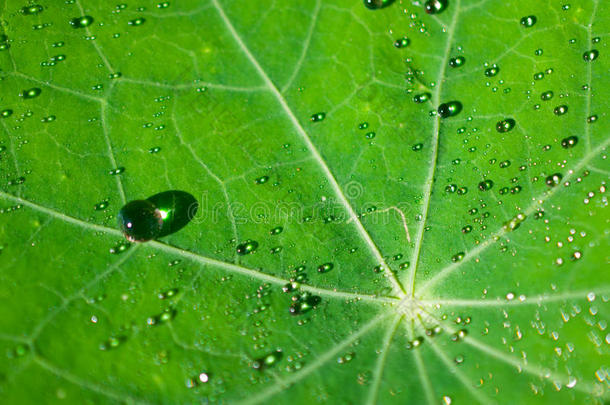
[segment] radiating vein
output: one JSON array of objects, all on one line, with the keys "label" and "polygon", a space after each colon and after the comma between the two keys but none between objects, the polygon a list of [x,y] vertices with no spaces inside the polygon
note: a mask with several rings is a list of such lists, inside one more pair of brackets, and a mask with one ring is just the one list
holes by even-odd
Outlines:
[{"label": "radiating vein", "polygon": [[[207,257],[200,254],[176,247],[160,241],[146,242],[146,246],[152,247],[162,251],[195,261],[201,264],[221,268],[229,272],[239,274],[276,285],[284,285],[291,280],[284,279],[238,265]],[[16,196],[0,191],[0,197],[25,206],[68,223],[87,229],[123,237],[122,232],[117,229],[90,223],[67,215],[55,210]],[[334,298],[360,300],[385,304],[398,302],[397,298],[354,293],[332,290],[305,285],[301,285],[300,289],[324,296]]]},{"label": "radiating vein", "polygon": [[[560,383],[567,386],[572,380],[567,376],[556,372],[552,372],[550,367],[545,368],[527,361],[525,358],[519,359],[498,349],[470,336],[466,335],[461,341],[476,349],[504,363],[515,367],[518,371],[522,371],[540,378],[542,380],[549,380],[553,383]],[[593,389],[591,385],[584,382],[577,382],[573,388],[587,395],[592,395]],[[454,334],[458,331],[450,325],[448,321],[439,319],[438,317],[434,317],[439,324],[443,324],[445,329]]]},{"label": "radiating vein", "polygon": [[[323,171],[333,190],[355,224],[360,235],[366,243],[378,262],[386,269],[390,269],[380,252],[378,248],[362,224],[331,171],[306,132],[294,114],[283,96],[246,45],[225,13],[224,10],[217,0],[212,0],[213,3],[225,25],[230,32],[239,47],[256,70],[278,102],[299,135]],[[397,293],[404,294],[404,289],[392,272],[388,272],[388,277]]]},{"label": "radiating vein", "polygon": [[610,285],[603,287],[593,287],[587,290],[568,292],[561,294],[545,294],[527,297],[523,299],[515,299],[508,301],[504,298],[486,299],[442,299],[430,301],[431,303],[448,306],[483,307],[496,307],[517,306],[540,305],[548,303],[560,302],[568,300],[589,299],[589,294],[610,294]]},{"label": "radiating vein", "polygon": [[316,0],[316,1],[310,24],[306,38],[304,42],[300,56],[296,64],[290,77],[286,83],[281,89],[281,93],[284,93],[292,84],[301,69],[308,51],[310,44],[315,28],[319,13],[321,8],[322,0]]},{"label": "radiating vein", "polygon": [[[451,264],[441,270],[434,276],[423,284],[419,291],[419,295],[423,297],[432,287],[478,255],[480,254],[493,244],[509,231],[503,226],[475,248],[467,252],[464,256],[462,260]],[[535,198],[533,203],[521,212],[527,217],[529,216],[545,202],[561,190],[566,189],[563,185],[570,181],[573,177],[578,175],[581,171],[591,160],[608,147],[610,143],[610,138],[607,138],[604,142],[582,158],[573,168],[569,170],[567,175],[563,177],[562,184],[545,191],[539,198]]]},{"label": "radiating vein", "polygon": [[[407,284],[407,296],[413,297],[415,292],[415,279],[420,260],[422,243],[424,236],[424,231],[426,226],[430,204],[440,144],[440,137],[441,117],[437,114],[434,120],[432,135],[432,145],[431,162],[425,184],[422,218],[416,236],[413,256],[412,261],[414,265],[409,275],[410,278]],[[448,31],[446,45],[443,54],[440,71],[438,77],[438,85],[435,89],[432,97],[432,101],[435,106],[440,105],[445,74],[449,61],[454,35],[458,21],[460,12],[460,0],[456,0],[454,7],[455,10]]]},{"label": "radiating vein", "polygon": [[[413,348],[411,351],[415,360],[420,380],[423,386],[427,401],[429,405],[435,404],[434,393],[427,371],[418,348]],[[410,340],[414,340],[414,333],[415,329],[414,322],[415,322],[413,318],[405,320],[405,326],[407,330],[408,336]]]},{"label": "radiating vein", "polygon": [[344,339],[332,347],[331,349],[320,355],[313,361],[296,373],[287,378],[280,380],[275,384],[243,401],[242,404],[250,404],[267,403],[269,398],[292,385],[296,383],[317,370],[355,341],[371,331],[375,326],[388,317],[388,315],[383,315],[375,318],[370,321],[361,328]]},{"label": "radiating vein", "polygon": [[[429,346],[430,346],[437,356],[451,372],[464,386],[479,403],[484,404],[492,404],[496,403],[479,390],[474,387],[472,382],[467,379],[464,372],[457,367],[441,349],[434,340],[434,339],[428,336],[424,333],[422,335]],[[426,326],[421,319],[419,321],[425,330]]]},{"label": "radiating vein", "polygon": [[[592,90],[593,92],[591,81],[592,83],[592,68],[593,64],[591,60],[586,65],[586,71],[587,81],[586,85],[588,86],[586,97],[585,106],[585,116],[583,120],[584,127],[585,149],[589,153],[591,145],[590,134],[590,125],[587,120],[591,114]],[[598,5],[598,1],[593,1],[594,6],[591,15],[587,29],[587,43],[592,44],[593,35],[592,30],[593,23],[597,12]]]},{"label": "radiating vein", "polygon": [[389,328],[388,328],[381,345],[381,351],[377,360],[373,374],[373,380],[370,387],[366,403],[368,405],[373,405],[376,403],[379,390],[390,345],[404,315],[397,315]]}]

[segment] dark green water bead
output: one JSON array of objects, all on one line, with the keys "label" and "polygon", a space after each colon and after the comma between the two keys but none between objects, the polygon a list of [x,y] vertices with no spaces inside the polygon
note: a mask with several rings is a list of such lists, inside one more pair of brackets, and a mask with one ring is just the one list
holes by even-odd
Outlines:
[{"label": "dark green water bead", "polygon": [[76,17],[70,20],[70,24],[71,24],[73,28],[84,28],[89,26],[94,22],[94,18],[90,16],[87,15],[79,17]]},{"label": "dark green water bead", "polygon": [[449,101],[451,102],[441,104],[438,108],[438,113],[441,117],[442,118],[446,118],[455,116],[461,112],[462,108],[462,104],[458,101]]},{"label": "dark green water bead", "polygon": [[562,147],[566,149],[574,147],[578,142],[578,137],[576,136],[569,136],[571,137],[564,138],[561,142]]},{"label": "dark green water bead", "polygon": [[424,6],[426,13],[431,14],[438,14],[442,12],[447,8],[448,4],[448,0],[427,0]]},{"label": "dark green water bead", "polygon": [[39,5],[29,5],[21,8],[20,12],[25,15],[34,15],[39,13],[43,11],[43,7]]},{"label": "dark green water bead", "polygon": [[516,124],[516,120],[509,118],[506,119],[502,121],[499,121],[496,125],[496,130],[500,133],[504,133],[508,132],[514,128]]},{"label": "dark green water bead", "polygon": [[416,103],[421,104],[419,103],[424,103],[430,100],[431,96],[431,94],[427,92],[419,94],[418,94],[413,97],[413,101]]},{"label": "dark green water bead", "polygon": [[599,55],[599,51],[594,49],[589,51],[588,51],[583,54],[583,59],[588,62],[595,60]]},{"label": "dark green water bead", "polygon": [[364,0],[364,5],[369,9],[374,10],[382,8],[387,6],[393,2],[393,0]]},{"label": "dark green water bead", "polygon": [[129,241],[136,242],[143,242],[153,239],[159,235],[161,231],[163,223],[163,219],[161,211],[151,202],[147,200],[135,200],[127,203],[121,208],[117,216],[119,227]]},{"label": "dark green water bead", "polygon": [[459,57],[451,58],[449,62],[450,67],[455,68],[463,66],[465,62],[465,58],[462,56],[457,56]]},{"label": "dark green water bead", "polygon": [[405,37],[395,40],[394,45],[397,48],[404,48],[408,46],[410,42],[408,38]]},{"label": "dark green water bead", "polygon": [[537,20],[536,16],[530,15],[532,16],[528,16],[521,18],[520,22],[523,27],[529,28],[535,25],[537,21]]}]

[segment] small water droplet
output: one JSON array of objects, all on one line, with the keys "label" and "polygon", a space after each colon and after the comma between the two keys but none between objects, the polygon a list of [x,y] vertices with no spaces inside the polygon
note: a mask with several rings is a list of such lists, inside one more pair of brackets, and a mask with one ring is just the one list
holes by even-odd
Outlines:
[{"label": "small water droplet", "polygon": [[583,54],[583,58],[586,62],[590,62],[593,61],[598,58],[599,54],[599,51],[595,49],[591,49],[593,50],[587,51]]},{"label": "small water droplet", "polygon": [[554,110],[554,114],[558,116],[560,116],[566,114],[568,111],[568,106],[566,105],[559,105],[561,106],[557,106]]},{"label": "small water droplet", "polygon": [[511,118],[506,118],[505,120],[501,121],[499,121],[496,125],[496,130],[500,133],[504,133],[508,132],[514,128],[516,124],[515,120]]},{"label": "small water droplet", "polygon": [[94,210],[97,211],[102,211],[106,209],[109,205],[109,201],[105,200],[94,205]]},{"label": "small water droplet", "polygon": [[552,91],[546,91],[542,93],[540,97],[542,99],[540,100],[546,101],[550,100],[553,98],[554,94]]},{"label": "small water droplet", "polygon": [[90,16],[87,15],[79,17],[76,17],[70,20],[70,24],[71,24],[73,28],[84,28],[89,26],[94,22],[94,18]]},{"label": "small water droplet", "polygon": [[40,95],[41,94],[41,90],[42,89],[34,87],[36,88],[31,88],[26,90],[22,90],[19,95],[23,98],[26,99],[31,99],[36,97]]},{"label": "small water droplet", "polygon": [[494,184],[492,180],[488,179],[485,180],[480,182],[478,185],[479,190],[483,191],[487,191],[491,189],[492,188]]},{"label": "small water droplet", "polygon": [[364,0],[364,5],[369,9],[374,10],[382,8],[387,6],[393,2],[393,0]]},{"label": "small water droplet", "polygon": [[108,173],[111,175],[118,175],[124,172],[125,170],[125,168],[123,167],[118,167],[114,169],[111,169]]},{"label": "small water droplet", "polygon": [[20,12],[25,15],[35,15],[43,11],[43,7],[40,5],[27,5],[29,6],[25,6],[20,9]]},{"label": "small water droplet", "polygon": [[283,232],[283,227],[279,226],[270,230],[270,234],[273,235],[277,235]]},{"label": "small water droplet", "polygon": [[359,124],[358,128],[362,130],[365,129],[367,129],[369,126],[368,122],[363,122]]},{"label": "small water droplet", "polygon": [[10,117],[13,113],[13,110],[11,109],[5,109],[0,112],[0,117],[2,118],[6,118]]},{"label": "small water droplet", "polygon": [[395,40],[394,45],[397,48],[404,48],[408,46],[410,42],[408,38],[406,37],[405,37]]},{"label": "small water droplet", "polygon": [[551,175],[550,175],[545,179],[545,183],[550,187],[553,187],[559,184],[560,184],[561,181],[563,177],[560,173],[556,173]]},{"label": "small water droplet", "polygon": [[320,112],[312,115],[310,119],[311,119],[312,122],[319,122],[325,119],[326,114],[322,112]]},{"label": "small water droplet", "polygon": [[265,184],[269,180],[269,176],[262,176],[260,177],[255,179],[255,184]]},{"label": "small water droplet", "polygon": [[133,26],[139,26],[145,23],[146,20],[144,18],[141,17],[128,21],[128,25]]},{"label": "small water droplet", "polygon": [[561,144],[563,148],[568,149],[574,147],[578,142],[578,137],[576,136],[565,137],[561,142]]},{"label": "small water droplet", "polygon": [[450,67],[455,68],[463,66],[466,60],[465,59],[463,56],[457,56],[459,57],[452,58],[450,59],[449,64]]},{"label": "small water droplet", "polygon": [[418,94],[413,97],[413,101],[418,104],[426,102],[430,100],[431,96],[431,94],[427,92],[419,94]]},{"label": "small water droplet", "polygon": [[427,0],[424,6],[426,13],[431,14],[438,14],[444,11],[448,6],[448,0]]},{"label": "small water droplet", "polygon": [[263,370],[272,366],[278,363],[282,359],[283,355],[282,351],[278,348],[277,350],[268,354],[257,359],[252,362],[252,368],[259,370]]},{"label": "small water droplet", "polygon": [[527,28],[529,28],[535,25],[537,21],[537,20],[536,16],[532,15],[524,17],[520,20],[521,25]]},{"label": "small water droplet", "polygon": [[452,259],[451,257],[452,262],[458,262],[462,260],[464,258],[465,254],[464,252],[459,252],[454,255],[453,254]]},{"label": "small water droplet", "polygon": [[325,263],[319,266],[318,265],[317,271],[320,273],[326,273],[332,270],[334,267],[333,263],[328,262],[330,263]]},{"label": "small water droplet", "polygon": [[258,246],[258,242],[251,240],[250,240],[238,245],[236,248],[237,253],[242,256],[245,255],[253,253],[257,248]]},{"label": "small water droplet", "polygon": [[493,77],[497,75],[499,73],[500,69],[496,64],[493,64],[493,65],[485,70],[485,76],[489,77]]}]

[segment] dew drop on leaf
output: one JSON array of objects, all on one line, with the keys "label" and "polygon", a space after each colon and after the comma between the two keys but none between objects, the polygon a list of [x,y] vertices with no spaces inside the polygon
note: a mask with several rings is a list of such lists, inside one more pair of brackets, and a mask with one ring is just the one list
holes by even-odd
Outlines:
[{"label": "dew drop on leaf", "polygon": [[492,188],[494,184],[492,180],[488,179],[485,180],[480,182],[478,185],[479,190],[483,191],[487,191],[491,189]]},{"label": "dew drop on leaf", "polygon": [[552,99],[554,94],[552,91],[546,91],[542,93],[540,98],[544,101],[547,101]]},{"label": "dew drop on leaf", "polygon": [[449,66],[453,68],[457,68],[463,66],[466,60],[463,56],[457,56],[459,57],[451,58],[449,61]]},{"label": "dew drop on leaf", "polygon": [[260,177],[255,179],[255,184],[265,184],[269,180],[269,176],[262,176]]},{"label": "dew drop on leaf", "polygon": [[497,75],[501,69],[495,64],[485,70],[484,74],[488,77],[493,77]]},{"label": "dew drop on leaf", "polygon": [[393,0],[364,0],[364,5],[369,9],[374,10],[382,8],[387,6],[393,2]]},{"label": "dew drop on leaf", "polygon": [[147,200],[133,200],[124,205],[120,210],[117,216],[118,223],[121,230],[127,239],[133,242],[144,242],[156,238],[161,232],[163,224],[163,216],[161,211],[151,202]]},{"label": "dew drop on leaf", "polygon": [[408,46],[410,42],[408,38],[406,37],[405,37],[395,40],[394,45],[397,48],[404,48]]},{"label": "dew drop on leaf", "polygon": [[258,247],[259,243],[253,240],[249,240],[239,245],[236,248],[236,250],[237,254],[241,255],[241,256],[253,253]]},{"label": "dew drop on leaf", "polygon": [[424,6],[426,13],[431,14],[438,14],[442,12],[447,8],[448,4],[448,0],[427,0]]},{"label": "dew drop on leaf", "polygon": [[128,24],[128,25],[133,26],[139,26],[145,23],[146,20],[145,19],[140,17],[129,21]]},{"label": "dew drop on leaf", "polygon": [[325,263],[319,266],[318,265],[317,271],[320,273],[326,273],[332,270],[334,267],[333,263],[328,262],[330,263]]},{"label": "dew drop on leaf", "polygon": [[5,109],[0,112],[0,118],[6,118],[10,117],[13,113],[13,110],[11,109]]},{"label": "dew drop on leaf", "polygon": [[583,58],[586,62],[590,62],[593,61],[598,58],[599,54],[599,51],[595,49],[591,49],[593,50],[587,51],[583,54]]},{"label": "dew drop on leaf", "polygon": [[438,108],[438,112],[441,118],[446,118],[455,116],[461,112],[462,108],[462,104],[458,101],[449,101],[451,102],[441,104]]},{"label": "dew drop on leaf", "polygon": [[427,92],[419,94],[418,94],[413,97],[413,101],[416,103],[422,103],[426,102],[430,100],[431,94]]},{"label": "dew drop on leaf", "polygon": [[311,119],[312,122],[319,122],[325,119],[326,114],[322,112],[320,112],[312,115],[310,119]]},{"label": "dew drop on leaf", "polygon": [[40,5],[27,5],[29,6],[25,6],[20,9],[20,12],[25,15],[34,15],[38,14],[43,11],[43,7]]},{"label": "dew drop on leaf", "polygon": [[283,355],[282,351],[278,348],[277,350],[268,354],[257,359],[252,362],[252,368],[259,370],[263,370],[276,364],[282,359]]},{"label": "dew drop on leaf", "polygon": [[363,122],[359,124],[358,128],[362,130],[365,129],[367,129],[369,126],[368,122]]},{"label": "dew drop on leaf", "polygon": [[588,117],[587,118],[587,123],[593,123],[597,121],[598,117],[597,115],[592,115]]},{"label": "dew drop on leaf", "polygon": [[560,116],[566,114],[568,111],[568,106],[566,105],[559,105],[561,106],[557,106],[554,110],[554,114],[558,116]]},{"label": "dew drop on leaf", "polygon": [[561,181],[563,177],[560,173],[556,173],[546,177],[545,182],[548,186],[553,187],[559,184]]},{"label": "dew drop on leaf", "polygon": [[533,15],[522,17],[520,21],[521,25],[525,27],[525,28],[529,28],[535,25],[537,21],[537,20],[536,16]]},{"label": "dew drop on leaf", "polygon": [[26,90],[22,90],[19,95],[23,98],[26,99],[31,99],[36,97],[40,95],[41,93],[41,89],[39,88],[34,87]]},{"label": "dew drop on leaf", "polygon": [[94,18],[90,16],[87,15],[79,17],[76,17],[70,20],[70,26],[71,24],[73,28],[84,28],[89,26],[94,22]]},{"label": "dew drop on leaf", "polygon": [[574,147],[578,142],[578,137],[576,136],[565,137],[561,142],[561,144],[563,148],[568,149]]},{"label": "dew drop on leaf", "polygon": [[283,227],[279,226],[270,230],[270,234],[273,235],[277,235],[283,232]]},{"label": "dew drop on leaf", "polygon": [[505,120],[501,121],[499,121],[496,125],[496,130],[501,133],[505,133],[508,132],[514,128],[516,124],[515,120],[511,118],[506,118]]}]

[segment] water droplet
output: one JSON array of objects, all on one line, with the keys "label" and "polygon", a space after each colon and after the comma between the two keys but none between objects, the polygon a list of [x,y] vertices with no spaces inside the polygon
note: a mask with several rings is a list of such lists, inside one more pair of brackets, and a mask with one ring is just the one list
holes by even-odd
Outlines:
[{"label": "water droplet", "polygon": [[496,125],[496,130],[500,133],[504,133],[508,132],[514,128],[516,124],[515,120],[511,118],[506,118],[505,120],[501,121],[499,121]]},{"label": "water droplet", "polygon": [[177,288],[172,288],[165,291],[159,293],[158,296],[159,299],[164,300],[168,298],[171,298],[177,295],[179,291],[179,289]]},{"label": "water droplet", "polygon": [[532,15],[524,17],[520,20],[521,25],[527,28],[529,28],[535,25],[537,21],[537,20],[536,16]]},{"label": "water droplet", "polygon": [[149,153],[154,154],[159,153],[161,149],[161,148],[157,146],[157,147],[150,148],[148,151]]},{"label": "water droplet", "polygon": [[516,230],[526,218],[526,214],[519,213],[514,217],[506,223],[504,225],[504,229],[511,231]]},{"label": "water droplet", "polygon": [[26,90],[22,90],[19,95],[23,98],[26,99],[31,99],[36,97],[40,95],[41,93],[41,89],[39,88],[31,88]]},{"label": "water droplet", "polygon": [[102,211],[106,209],[108,207],[109,203],[106,199],[105,201],[102,201],[94,205],[94,210],[97,211]]},{"label": "water droplet", "polygon": [[399,267],[400,270],[408,269],[410,265],[410,262],[404,262],[400,264]]},{"label": "water droplet", "polygon": [[534,80],[542,80],[544,78],[544,74],[543,72],[539,72],[535,74],[534,75]]},{"label": "water droplet", "polygon": [[170,2],[162,2],[157,4],[157,8],[162,9],[168,8],[170,6]]},{"label": "water droplet", "polygon": [[457,56],[459,57],[452,58],[450,59],[449,64],[450,67],[455,68],[463,66],[466,60],[465,59],[463,56]]},{"label": "water droplet", "polygon": [[144,18],[141,17],[128,21],[128,25],[135,26],[139,26],[145,23],[146,20]]},{"label": "water droplet", "polygon": [[111,175],[117,175],[122,173],[126,170],[125,169],[124,167],[118,167],[114,169],[113,169],[108,172]]},{"label": "water droplet", "polygon": [[282,359],[283,355],[281,350],[277,348],[277,350],[257,359],[252,362],[252,367],[258,370],[262,370],[272,366],[278,363]]},{"label": "water droplet", "polygon": [[438,14],[442,12],[447,8],[448,4],[448,0],[427,0],[424,6],[426,13],[431,14]]},{"label": "water droplet", "polygon": [[452,262],[458,262],[462,260],[464,258],[465,254],[464,252],[458,252],[458,253],[452,256],[452,259],[451,257]]},{"label": "water droplet", "polygon": [[511,164],[512,163],[508,160],[506,160],[499,163],[499,165],[500,168],[506,168],[510,166]]},{"label": "water droplet", "polygon": [[462,104],[458,101],[449,101],[451,102],[441,104],[438,108],[438,112],[441,118],[446,118],[455,116],[461,112],[462,108]]},{"label": "water droplet", "polygon": [[70,20],[70,24],[75,28],[84,28],[89,26],[94,22],[94,18],[90,16],[87,15],[79,17],[76,17]]},{"label": "water droplet", "polygon": [[418,94],[413,97],[413,101],[418,104],[426,102],[430,100],[431,96],[431,94],[427,92],[419,94]]},{"label": "water droplet", "polygon": [[398,39],[394,42],[394,46],[397,48],[404,48],[408,46],[410,42],[408,38],[407,37],[403,37],[403,38]]},{"label": "water droplet", "polygon": [[153,316],[147,318],[146,322],[148,326],[154,326],[162,324],[172,320],[175,316],[176,315],[176,311],[175,310],[171,308],[167,308],[160,314]]},{"label": "water droplet", "polygon": [[423,144],[421,143],[417,143],[419,144],[416,144],[412,146],[412,150],[417,152],[418,151],[422,150],[423,146]]},{"label": "water droplet", "polygon": [[238,245],[236,248],[237,253],[242,256],[245,255],[253,253],[257,248],[258,246],[258,242],[251,240],[250,240]]},{"label": "water droplet", "polygon": [[576,136],[569,136],[571,137],[564,138],[561,142],[562,147],[568,149],[574,147],[578,142],[578,137]]},{"label": "water droplet", "polygon": [[553,98],[554,94],[552,91],[546,91],[541,94],[541,100],[546,101],[550,100]]},{"label": "water droplet", "polygon": [[462,228],[462,233],[465,233],[466,234],[471,232],[473,228],[471,225],[467,225]]},{"label": "water droplet", "polygon": [[593,123],[597,121],[598,117],[597,115],[592,115],[588,117],[587,118],[587,123]]},{"label": "water droplet", "polygon": [[369,132],[365,134],[365,138],[370,139],[371,139],[375,138],[376,134],[375,132]]},{"label": "water droplet", "polygon": [[479,190],[483,191],[487,191],[491,189],[492,188],[494,184],[492,180],[487,179],[485,180],[480,182],[478,185]]},{"label": "water droplet", "polygon": [[318,112],[320,113],[313,114],[310,119],[311,119],[312,122],[319,122],[325,119],[326,114],[322,112]]},{"label": "water droplet", "polygon": [[558,116],[566,114],[568,111],[568,106],[566,105],[559,105],[561,106],[557,106],[554,110],[554,114]]},{"label": "water droplet", "polygon": [[332,270],[334,267],[333,263],[328,262],[330,263],[325,263],[319,266],[318,265],[317,271],[320,273],[326,273]]},{"label": "water droplet", "polygon": [[586,62],[590,62],[596,60],[599,55],[599,51],[595,49],[591,49],[593,50],[588,51],[583,54],[583,58]]},{"label": "water droplet", "polygon": [[128,339],[124,336],[112,336],[103,342],[99,345],[99,350],[104,351],[105,351],[118,348],[118,347]]},{"label": "water droplet", "polygon": [[489,77],[493,77],[497,75],[499,73],[500,69],[496,64],[493,64],[493,65],[485,70],[485,76]]},{"label": "water droplet", "polygon": [[279,226],[270,230],[270,234],[273,235],[277,235],[283,232],[283,227]]},{"label": "water droplet", "polygon": [[364,0],[364,5],[369,9],[374,10],[382,8],[387,6],[393,2],[393,0]]},{"label": "water droplet", "polygon": [[123,241],[122,241],[115,246],[109,249],[110,254],[119,254],[124,252],[130,248],[131,244],[127,242]]},{"label": "water droplet", "polygon": [[29,5],[21,8],[20,12],[25,15],[35,15],[43,11],[43,7],[39,5]]},{"label": "water droplet", "polygon": [[[315,308],[321,301],[321,298],[318,296],[312,295],[308,293],[303,293],[303,294],[296,296],[296,301],[291,305],[289,309],[289,313],[294,316],[300,315],[308,312]],[[295,297],[292,298],[295,300]]]},{"label": "water droplet", "polygon": [[367,129],[369,126],[368,122],[363,122],[359,124],[358,128],[362,130],[365,129]]},{"label": "water droplet", "polygon": [[151,202],[147,200],[133,200],[124,205],[120,210],[117,216],[119,226],[127,239],[133,242],[144,242],[155,238],[160,234],[163,224],[163,217],[161,211]]},{"label": "water droplet", "polygon": [[6,118],[10,117],[13,113],[13,110],[11,109],[5,109],[0,112],[0,117],[2,118]]},{"label": "water droplet", "polygon": [[563,177],[560,173],[554,173],[556,174],[549,175],[545,180],[545,182],[548,186],[553,187],[559,184],[560,184],[561,181]]},{"label": "water droplet", "polygon": [[269,176],[262,176],[260,177],[255,179],[255,184],[264,184],[269,180]]}]

